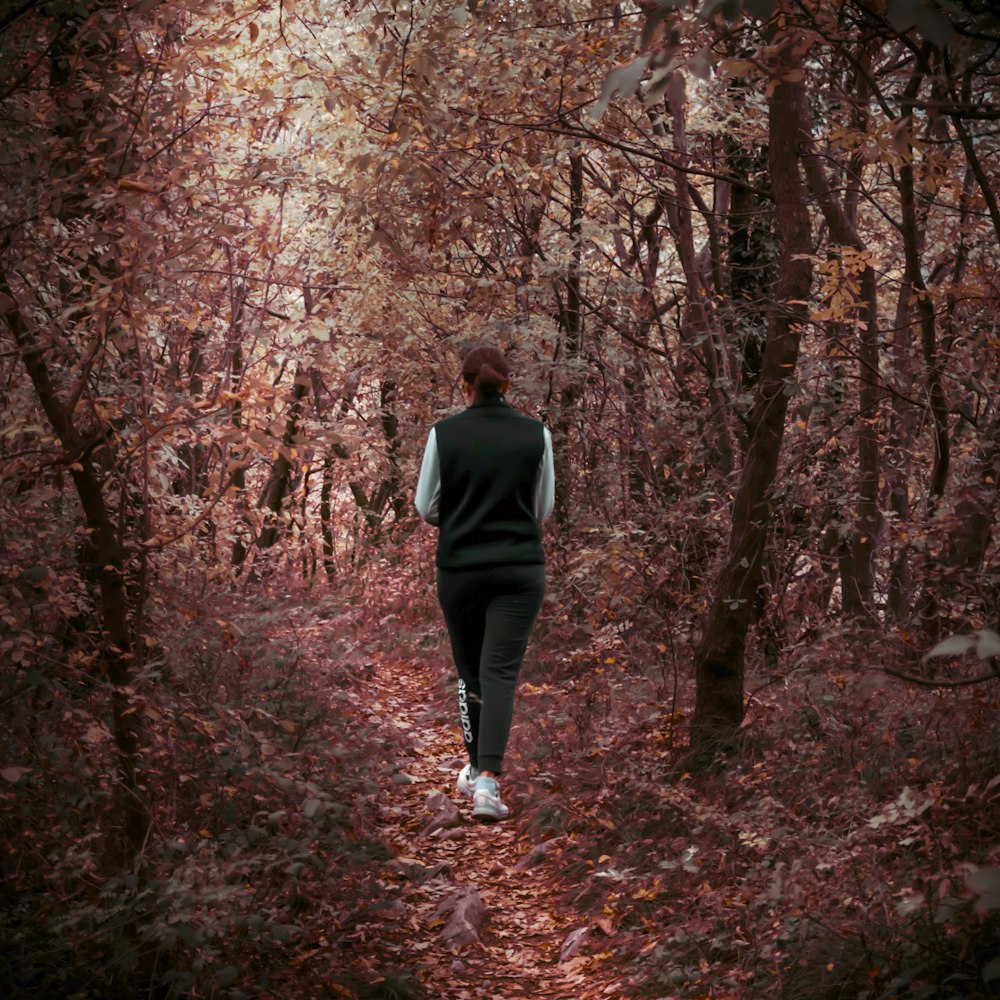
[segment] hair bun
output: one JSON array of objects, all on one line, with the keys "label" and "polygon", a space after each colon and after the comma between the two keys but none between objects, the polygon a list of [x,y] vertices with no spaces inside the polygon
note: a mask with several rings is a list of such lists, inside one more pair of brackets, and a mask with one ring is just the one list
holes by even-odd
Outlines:
[{"label": "hair bun", "polygon": [[482,345],[469,352],[463,362],[462,373],[464,381],[474,389],[477,395],[496,395],[500,393],[504,384],[510,378],[510,366],[504,354],[498,348],[488,345]]}]

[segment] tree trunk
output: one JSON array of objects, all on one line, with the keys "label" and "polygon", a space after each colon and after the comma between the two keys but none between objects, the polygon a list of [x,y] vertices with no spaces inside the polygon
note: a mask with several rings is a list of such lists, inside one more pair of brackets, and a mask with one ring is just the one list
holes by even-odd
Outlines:
[{"label": "tree trunk", "polygon": [[[912,145],[908,144],[909,153],[899,169],[899,184],[902,231],[905,260],[904,281],[909,291],[919,322],[927,388],[934,435],[934,457],[930,480],[929,515],[933,513],[945,490],[950,464],[950,445],[948,423],[948,406],[942,376],[937,341],[937,331],[934,305],[922,274],[919,250],[920,241],[914,190],[914,176],[912,162]],[[904,128],[912,128],[912,106],[903,104]]]},{"label": "tree trunk", "polygon": [[850,543],[852,570],[850,582],[842,576],[844,611],[847,618],[859,623],[872,623],[876,622],[874,557],[881,524],[879,506],[880,454],[878,424],[880,396],[878,306],[875,271],[867,265],[862,276],[861,294],[865,319],[860,328],[859,358],[861,371],[858,407],[858,487],[857,524]]},{"label": "tree trunk", "polygon": [[[242,282],[234,281],[231,274],[230,281],[230,357],[228,378],[233,389],[238,387],[243,376],[242,325],[248,292],[247,285]],[[247,511],[248,503],[246,493],[246,460],[249,450],[245,445],[238,450],[234,447],[230,462],[233,468],[232,481],[237,497],[234,507],[239,511],[237,531],[241,523],[249,539],[253,536]],[[239,572],[250,550],[242,537],[237,536],[233,542],[231,554],[231,565]],[[242,428],[242,403],[238,393],[232,404],[231,423],[234,428]],[[231,249],[227,246],[226,250],[230,268],[234,267]]]},{"label": "tree trunk", "polygon": [[[843,563],[841,572],[843,608],[845,616],[857,622],[874,622],[874,581],[873,558],[876,538],[880,529],[878,408],[880,399],[878,305],[876,276],[872,265],[866,262],[861,270],[859,311],[861,315],[859,352],[858,451],[858,494],[857,519],[850,543],[850,560]],[[812,139],[812,127],[806,95],[802,91],[797,108],[799,127],[806,142],[802,156],[803,167],[811,190],[819,205],[834,241],[843,246],[864,252],[865,246],[843,204],[836,198]]]},{"label": "tree trunk", "polygon": [[282,504],[290,483],[292,470],[295,464],[292,453],[302,409],[302,402],[309,384],[305,376],[297,375],[294,384],[289,412],[276,459],[272,468],[271,475],[261,497],[261,505],[266,505],[271,513],[269,521],[261,531],[257,544],[259,549],[268,549],[277,541],[279,534],[279,520]]},{"label": "tree trunk", "polygon": [[[910,544],[905,532],[911,518],[910,485],[911,453],[914,430],[913,407],[898,393],[892,397],[890,421],[890,438],[885,467],[889,491],[889,505],[894,517],[894,522],[902,531],[903,537],[892,537],[890,544],[890,568],[888,588],[888,608],[891,619],[898,623],[907,619],[912,609],[913,584],[909,558]],[[909,385],[913,362],[913,342],[908,289],[903,288],[898,297],[894,326],[895,333],[892,352],[895,384],[901,388]]]},{"label": "tree trunk", "polygon": [[802,327],[806,322],[812,270],[808,254],[813,250],[804,187],[800,174],[796,106],[801,85],[786,79],[793,67],[787,47],[780,57],[779,75],[769,105],[769,161],[780,252],[780,270],[770,314],[762,368],[750,417],[746,457],[733,506],[729,554],[716,582],[713,602],[704,622],[702,638],[695,653],[696,702],[691,734],[693,751],[699,760],[714,757],[719,750],[731,747],[744,714],[743,679],[747,636],[755,611],[755,598],[761,582],[765,542],[771,514],[769,496],[777,472],[788,404],[787,386],[796,369]]},{"label": "tree trunk", "polygon": [[[116,437],[109,421],[100,416],[90,422],[76,416],[76,404],[88,388],[93,362],[106,359],[107,334],[95,337],[89,359],[75,366],[56,322],[70,330],[85,330],[94,317],[90,290],[64,272],[58,282],[59,310],[51,300],[36,312],[29,290],[18,300],[5,274],[0,273],[0,316],[11,331],[36,396],[63,452],[59,462],[68,468],[78,496],[87,533],[78,553],[82,577],[93,589],[100,622],[100,667],[110,684],[111,723],[119,781],[120,805],[129,867],[140,857],[151,825],[146,793],[137,776],[143,729],[142,705],[130,693],[142,637],[129,613],[145,601],[143,573],[126,576],[143,559],[129,560],[129,548],[138,538],[126,532],[131,514],[128,482],[110,485],[108,473],[121,457],[112,451]],[[70,228],[82,220],[90,231],[115,230],[122,220],[113,206],[93,197],[113,178],[126,174],[135,146],[120,140],[120,124],[128,120],[129,110],[114,91],[125,81],[117,55],[119,22],[110,16],[116,6],[103,2],[83,5],[52,18],[53,34],[48,52],[50,97],[56,114],[47,123],[62,142],[59,158],[49,162],[48,175],[38,180],[59,223]],[[114,253],[104,253],[90,245],[86,273],[109,283],[121,277]],[[48,329],[33,325],[44,313],[60,316]],[[103,9],[110,15],[97,32],[90,17]],[[116,485],[119,490],[117,521],[108,500]]]},{"label": "tree trunk", "polygon": [[43,351],[22,316],[5,278],[0,274],[0,299],[3,303],[3,319],[12,332],[36,395],[63,449],[63,460],[69,469],[83,510],[89,536],[80,560],[84,579],[96,581],[101,623],[102,660],[111,686],[112,726],[121,785],[124,828],[132,862],[144,848],[150,820],[145,794],[137,779],[137,758],[142,742],[142,713],[130,695],[136,640],[129,623],[125,582],[126,558],[102,491],[102,478],[94,465],[93,454],[106,445],[103,439],[86,439],[54,387]]},{"label": "tree trunk", "polygon": [[666,213],[673,235],[685,280],[687,300],[683,324],[687,329],[685,338],[699,355],[706,374],[706,393],[710,406],[709,427],[714,439],[710,457],[713,465],[727,478],[732,474],[735,464],[734,451],[729,428],[729,414],[724,395],[720,387],[720,353],[718,339],[718,324],[708,305],[713,299],[701,261],[695,251],[693,217],[687,167],[690,159],[687,142],[683,88],[668,87],[672,129],[671,135],[677,161],[674,179],[674,197],[666,199]]},{"label": "tree trunk", "polygon": [[323,566],[328,578],[332,579],[335,575],[334,546],[334,540],[331,522],[331,500],[333,489],[333,469],[334,465],[332,457],[327,453],[323,463],[321,492],[320,497],[320,516],[322,540]]},{"label": "tree trunk", "polygon": [[394,380],[386,379],[380,383],[380,422],[386,447],[386,458],[389,464],[388,474],[383,476],[377,488],[373,487],[363,511],[370,540],[377,544],[379,540],[387,505],[391,505],[396,524],[402,517],[406,501],[401,491],[401,477],[398,456],[399,443],[398,430],[398,418],[395,412],[397,386]]},{"label": "tree trunk", "polygon": [[[727,266],[729,308],[733,311],[734,346],[737,362],[735,368],[741,389],[754,389],[759,381],[763,359],[763,348],[766,338],[766,303],[770,298],[774,280],[774,264],[768,245],[773,236],[773,210],[749,184],[733,183],[728,219]],[[730,144],[725,164],[734,176],[747,180],[764,169],[764,152],[758,148],[748,151]]]},{"label": "tree trunk", "polygon": [[559,399],[558,415],[552,427],[555,442],[556,489],[554,514],[561,529],[568,522],[568,502],[572,478],[570,473],[569,452],[564,443],[569,433],[572,415],[582,391],[581,382],[572,365],[580,353],[582,326],[580,287],[580,275],[582,255],[581,235],[584,206],[584,177],[582,153],[574,152],[570,156],[569,190],[570,198],[569,232],[572,241],[571,256],[565,281],[566,295],[565,303],[559,302],[560,341],[563,360],[569,363],[568,374],[563,384]]},{"label": "tree trunk", "polygon": [[[928,643],[938,640],[945,631],[960,631],[985,624],[975,618],[984,618],[986,626],[1000,630],[1000,591],[994,574],[983,575],[982,567],[991,542],[1000,504],[1000,492],[997,487],[1000,477],[1000,416],[996,416],[985,429],[950,518],[949,530],[943,545],[941,559],[933,563],[919,603],[919,612],[925,624],[925,636]],[[960,609],[949,619],[941,610],[947,604]]]}]

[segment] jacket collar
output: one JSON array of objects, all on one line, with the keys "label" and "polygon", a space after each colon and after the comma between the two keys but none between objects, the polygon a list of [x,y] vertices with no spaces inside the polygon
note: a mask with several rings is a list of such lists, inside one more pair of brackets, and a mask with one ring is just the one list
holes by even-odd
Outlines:
[{"label": "jacket collar", "polygon": [[490,407],[500,406],[505,407],[509,406],[502,394],[481,397],[475,400],[470,404],[469,408]]}]

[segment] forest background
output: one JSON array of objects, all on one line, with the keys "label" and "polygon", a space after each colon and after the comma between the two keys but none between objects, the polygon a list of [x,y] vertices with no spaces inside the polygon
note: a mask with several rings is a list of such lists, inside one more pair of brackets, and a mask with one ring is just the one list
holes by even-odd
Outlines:
[{"label": "forest background", "polygon": [[[535,836],[568,835],[581,874],[616,858],[615,876],[566,896],[579,912],[614,913],[605,954],[626,971],[623,996],[987,996],[1000,984],[1000,683],[1000,569],[995,538],[1000,468],[999,24],[986,0],[726,0],[620,3],[244,0],[9,0],[0,13],[0,687],[2,691],[3,983],[8,996],[263,996],[283,968],[282,996],[377,996],[365,957],[326,941],[335,967],[321,995],[303,963],[321,918],[377,893],[364,876],[382,848],[366,814],[373,735],[350,720],[348,696],[378,661],[439,665],[427,696],[450,719],[445,649],[432,590],[434,533],[420,527],[410,501],[428,427],[462,401],[456,375],[462,350],[483,340],[505,348],[515,368],[512,402],[553,429],[557,460],[557,512],[546,528],[550,590],[526,668],[535,741],[516,766],[543,776],[517,820]],[[588,816],[558,809],[562,779],[588,791]],[[307,649],[292,623],[305,607],[324,625]],[[700,845],[699,862],[665,862],[679,837]],[[728,887],[705,891],[709,856]]]}]

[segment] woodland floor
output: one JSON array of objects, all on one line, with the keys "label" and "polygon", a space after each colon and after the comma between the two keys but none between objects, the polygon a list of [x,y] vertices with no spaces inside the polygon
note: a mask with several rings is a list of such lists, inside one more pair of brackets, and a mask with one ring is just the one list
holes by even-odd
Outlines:
[{"label": "woodland floor", "polygon": [[[748,669],[749,706],[739,754],[696,776],[679,770],[693,690],[682,636],[664,620],[614,632],[575,620],[554,602],[540,618],[524,665],[502,787],[512,817],[496,825],[476,824],[453,782],[463,761],[450,652],[430,597],[344,592],[185,601],[163,630],[164,679],[148,688],[148,778],[157,787],[157,836],[144,859],[150,876],[138,892],[115,872],[113,770],[103,688],[56,689],[25,726],[9,715],[9,759],[33,765],[7,769],[0,807],[7,893],[0,908],[0,996],[128,1000],[169,982],[166,995],[241,1000],[902,1000],[1000,997],[1000,730],[1000,685],[996,681],[941,692],[886,676],[884,665],[920,669],[892,634],[861,644],[841,630],[784,651],[779,672]],[[139,962],[133,927],[156,948],[154,977]],[[983,669],[967,660],[928,667],[955,677]]]},{"label": "woodland floor", "polygon": [[[429,662],[419,667],[386,659],[371,674],[362,711],[384,732],[388,763],[400,768],[377,801],[379,832],[395,853],[382,874],[387,900],[382,919],[371,925],[359,924],[354,931],[359,944],[369,939],[418,970],[428,995],[451,998],[546,998],[552,1000],[588,1000],[618,995],[618,979],[608,970],[581,969],[592,960],[574,956],[560,962],[561,952],[574,931],[588,930],[588,923],[558,900],[567,887],[543,857],[549,842],[541,842],[519,824],[516,804],[507,822],[482,825],[471,820],[469,802],[454,788],[456,773],[463,763],[457,727],[443,720],[429,697],[439,680]],[[449,942],[450,904],[460,899],[473,889],[485,907],[480,923],[474,914],[469,925],[451,925],[458,934],[477,935],[479,940]],[[427,803],[441,802],[437,792],[449,797],[459,811],[459,822],[429,831],[440,808]]]},{"label": "woodland floor", "polygon": [[[503,786],[512,817],[496,825],[476,824],[453,782],[464,761],[447,648],[439,625],[412,608],[359,632],[350,653],[355,667],[326,666],[339,703],[326,720],[333,738],[344,726],[365,728],[377,750],[359,803],[368,834],[387,848],[358,887],[367,901],[344,920],[340,948],[370,975],[335,997],[590,1000],[620,998],[744,1000],[768,995],[793,1000],[900,997],[997,996],[981,972],[1000,949],[996,913],[964,885],[976,867],[1000,861],[994,822],[1000,789],[996,767],[995,686],[943,698],[931,691],[900,687],[872,669],[874,647],[866,664],[850,660],[841,636],[813,648],[779,684],[757,695],[744,755],[698,780],[674,773],[678,691],[664,670],[644,671],[613,656],[555,657],[558,640],[542,623],[522,675]],[[315,631],[308,645],[322,651],[330,624],[300,608]],[[693,692],[681,690],[681,709]]]}]

